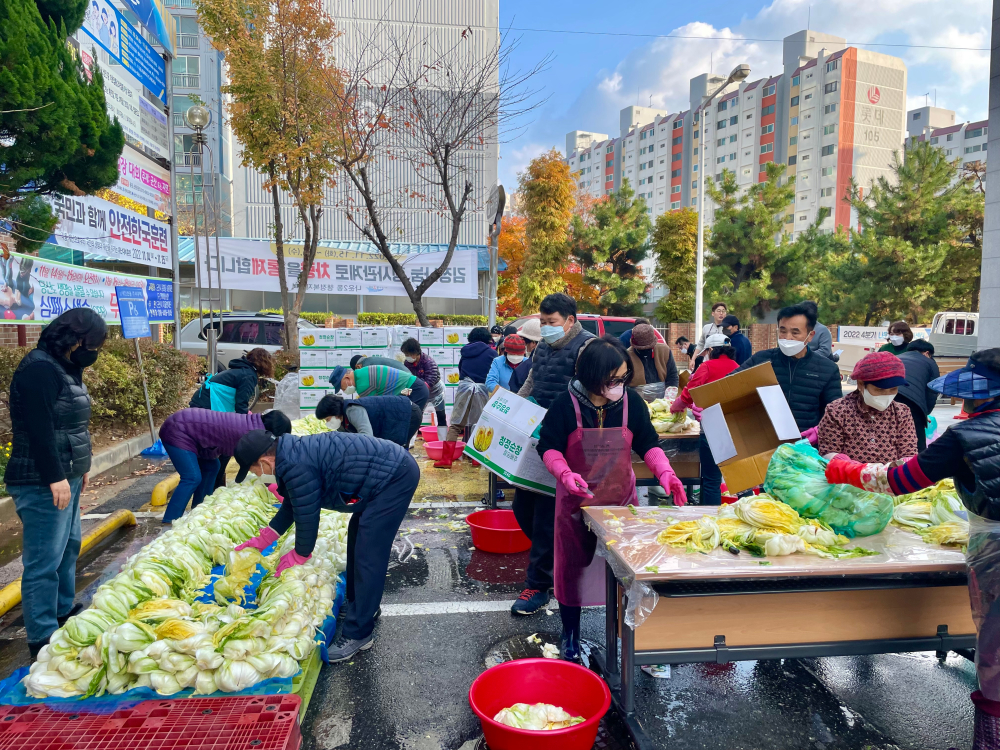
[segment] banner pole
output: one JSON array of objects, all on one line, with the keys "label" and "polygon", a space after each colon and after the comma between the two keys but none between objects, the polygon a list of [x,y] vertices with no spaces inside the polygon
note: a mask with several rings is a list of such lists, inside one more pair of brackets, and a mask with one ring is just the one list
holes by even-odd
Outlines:
[{"label": "banner pole", "polygon": [[152,442],[154,446],[157,440],[148,392],[147,382],[142,361],[138,338],[134,338],[134,343],[142,382],[145,401],[148,419],[148,423]]}]

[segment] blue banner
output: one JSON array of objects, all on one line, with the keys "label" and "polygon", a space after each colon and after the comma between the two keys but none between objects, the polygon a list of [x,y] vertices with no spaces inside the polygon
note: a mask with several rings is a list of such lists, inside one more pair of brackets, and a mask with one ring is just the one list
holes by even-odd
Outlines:
[{"label": "blue banner", "polygon": [[115,286],[118,310],[121,322],[123,338],[129,339],[152,336],[142,288],[126,286]]},{"label": "blue banner", "polygon": [[124,0],[124,4],[135,13],[140,22],[148,29],[155,34],[164,48],[172,55],[174,54],[173,40],[174,30],[173,18],[167,13],[162,3],[155,0]]},{"label": "blue banner", "polygon": [[128,72],[166,104],[166,69],[164,60],[143,37],[108,0],[89,0],[82,28],[88,35]]},{"label": "blue banner", "polygon": [[163,322],[172,323],[174,319],[173,306],[173,286],[171,281],[155,281],[147,278],[146,285],[146,304],[149,321],[154,323]]}]

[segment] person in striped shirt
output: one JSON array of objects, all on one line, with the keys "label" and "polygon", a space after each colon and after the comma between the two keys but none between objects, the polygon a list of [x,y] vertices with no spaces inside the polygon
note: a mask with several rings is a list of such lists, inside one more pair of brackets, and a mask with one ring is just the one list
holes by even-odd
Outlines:
[{"label": "person in striped shirt", "polygon": [[419,428],[422,416],[430,395],[425,383],[407,370],[400,370],[383,365],[370,365],[353,370],[349,367],[337,366],[331,375],[330,382],[336,391],[342,391],[346,394],[356,394],[360,397],[394,395],[406,395],[417,408],[413,412],[408,436],[410,440]]}]

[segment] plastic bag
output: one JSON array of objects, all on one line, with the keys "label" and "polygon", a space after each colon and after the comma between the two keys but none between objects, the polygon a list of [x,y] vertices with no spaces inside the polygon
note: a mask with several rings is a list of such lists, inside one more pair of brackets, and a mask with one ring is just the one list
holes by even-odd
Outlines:
[{"label": "plastic bag", "polygon": [[297,420],[302,416],[300,410],[299,377],[297,372],[288,372],[275,387],[274,409],[280,411],[291,420]]},{"label": "plastic bag", "polygon": [[829,484],[824,476],[827,463],[806,440],[793,444],[782,444],[772,455],[764,485],[765,491],[798,511],[803,517],[817,519],[828,525],[837,533],[851,538],[876,534],[882,531],[892,518],[894,504],[891,496],[867,491],[844,484]]},{"label": "plastic bag", "polygon": [[973,617],[977,630],[976,663],[980,689],[986,698],[993,701],[1000,701],[1000,523],[987,520],[970,513],[970,534],[967,556],[969,583],[968,582]]}]

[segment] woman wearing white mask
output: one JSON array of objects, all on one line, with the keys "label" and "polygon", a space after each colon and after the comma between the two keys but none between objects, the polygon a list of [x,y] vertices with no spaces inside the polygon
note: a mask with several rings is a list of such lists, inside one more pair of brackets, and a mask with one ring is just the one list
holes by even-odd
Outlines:
[{"label": "woman wearing white mask", "polygon": [[407,370],[425,383],[429,392],[429,401],[433,404],[436,416],[436,421],[438,440],[444,441],[447,433],[447,424],[444,385],[442,381],[439,368],[435,360],[422,350],[418,341],[412,337],[401,343],[400,350],[405,359],[404,364]]},{"label": "woman wearing white mask", "polygon": [[513,334],[506,337],[502,342],[502,355],[495,358],[492,362],[485,384],[490,393],[498,386],[510,391],[510,379],[515,370],[525,362],[525,342],[520,336]]},{"label": "woman wearing white mask", "polygon": [[888,341],[878,350],[881,352],[887,352],[898,355],[906,351],[909,344],[913,339],[913,334],[908,324],[904,321],[898,321],[891,324],[888,333]]},{"label": "woman wearing white mask", "polygon": [[412,414],[417,408],[404,396],[371,396],[347,401],[341,396],[328,394],[322,398],[315,410],[316,418],[325,422],[331,430],[365,435],[390,441],[406,448],[409,442],[409,426]]},{"label": "woman wearing white mask", "polygon": [[904,365],[896,356],[887,352],[875,352],[867,355],[856,364],[851,376],[857,383],[857,390],[828,405],[818,428],[818,449],[821,455],[842,454],[857,462],[868,463],[890,463],[917,455],[917,438],[913,419],[909,409],[895,399],[900,386],[906,385]]}]

